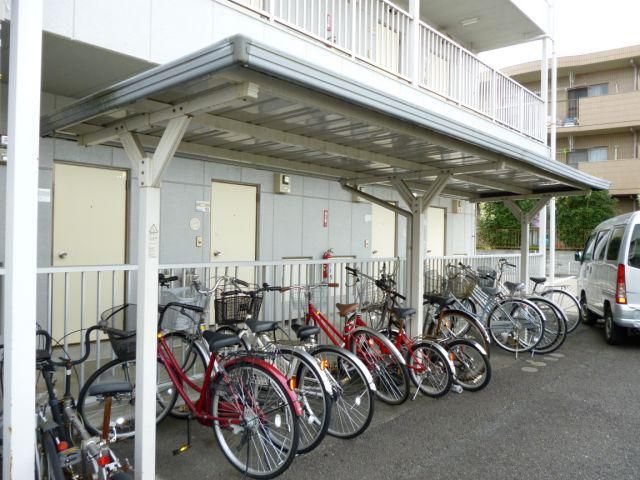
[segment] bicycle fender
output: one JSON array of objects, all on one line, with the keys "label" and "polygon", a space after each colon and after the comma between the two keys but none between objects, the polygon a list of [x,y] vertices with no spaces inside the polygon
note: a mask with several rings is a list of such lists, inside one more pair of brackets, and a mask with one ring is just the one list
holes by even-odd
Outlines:
[{"label": "bicycle fender", "polygon": [[456,371],[454,365],[452,361],[449,357],[449,355],[445,348],[438,343],[430,340],[422,340],[415,343],[414,347],[421,345],[428,345],[436,350],[438,350],[440,354],[442,354],[448,363],[451,371],[454,377],[456,376]]},{"label": "bicycle fender", "polygon": [[291,390],[285,377],[281,372],[268,362],[259,358],[248,356],[242,356],[225,363],[224,365],[231,365],[242,362],[262,367],[275,377],[282,386],[292,402],[297,416],[301,416],[303,412],[302,407],[301,407],[296,394]]},{"label": "bicycle fender", "polygon": [[315,358],[305,351],[294,347],[277,346],[277,351],[302,359],[303,363],[313,369],[321,380],[323,385],[330,396],[333,396],[333,388],[329,379],[325,371],[321,369],[316,358]]},{"label": "bicycle fender", "polygon": [[469,343],[480,352],[484,355],[488,357],[489,356],[487,352],[481,344],[474,340],[469,338],[465,338],[461,339],[453,339],[445,344],[448,345],[453,342],[457,340],[464,340],[464,341]]},{"label": "bicycle fender", "polygon": [[361,331],[363,331],[373,335],[381,341],[392,353],[395,356],[399,359],[401,359],[401,364],[406,366],[406,361],[403,355],[401,355],[399,351],[395,345],[386,337],[377,332],[370,328],[361,326],[354,329],[349,333],[355,333]]},{"label": "bicycle fender", "polygon": [[339,352],[350,359],[356,366],[364,377],[367,383],[372,391],[377,391],[373,377],[367,368],[361,360],[352,352],[344,348],[333,345],[320,345],[311,349],[312,353],[318,350],[326,350]]}]

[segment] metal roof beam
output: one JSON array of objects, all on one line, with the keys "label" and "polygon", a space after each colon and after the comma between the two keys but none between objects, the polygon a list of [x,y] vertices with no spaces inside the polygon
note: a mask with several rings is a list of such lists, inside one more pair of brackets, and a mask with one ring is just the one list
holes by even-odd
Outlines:
[{"label": "metal roof beam", "polygon": [[408,218],[412,217],[411,216],[411,212],[396,206],[389,202],[368,193],[364,192],[353,186],[343,181],[341,184],[342,188],[370,202],[393,211]]},{"label": "metal roof beam", "polygon": [[572,190],[570,191],[562,191],[538,193],[534,193],[523,195],[507,195],[485,196],[486,197],[481,196],[470,198],[469,201],[473,203],[490,202],[495,202],[511,200],[546,198],[548,199],[556,197],[577,196],[588,195],[592,190]]},{"label": "metal roof beam", "polygon": [[494,180],[468,175],[457,175],[454,179],[463,181],[469,183],[499,190],[504,191],[512,192],[518,194],[528,194],[532,193],[532,190],[525,188]]},{"label": "metal roof beam", "polygon": [[374,163],[411,170],[424,169],[424,164],[393,157],[382,154],[359,149],[314,138],[235,120],[213,115],[204,114],[193,117],[195,122],[215,130],[220,130],[245,135],[263,140],[305,148],[328,154]]},{"label": "metal roof beam", "polygon": [[392,185],[400,195],[407,205],[411,207],[414,204],[416,197],[408,186],[402,179],[392,178],[390,181]]},{"label": "metal roof beam", "polygon": [[422,202],[422,212],[424,213],[434,200],[436,196],[440,195],[446,186],[451,176],[450,174],[441,174],[435,181],[431,186],[431,188],[423,195]]},{"label": "metal roof beam", "polygon": [[78,139],[79,144],[85,146],[99,144],[116,138],[123,132],[133,132],[139,130],[149,129],[173,118],[205,111],[217,110],[234,104],[238,102],[244,102],[257,99],[259,90],[258,85],[248,82],[226,87],[220,90],[175,104],[154,112],[138,115],[122,120],[110,123],[98,131],[82,135]]},{"label": "metal roof beam", "polygon": [[388,180],[393,177],[405,180],[414,180],[432,176],[436,176],[444,174],[456,175],[468,173],[474,173],[487,172],[493,170],[500,170],[505,168],[504,162],[484,162],[486,163],[447,168],[443,168],[431,167],[427,169],[422,169],[418,171],[404,173],[387,176],[377,176],[373,175],[360,177],[355,177],[348,179],[360,185],[364,185]]},{"label": "metal roof beam", "polygon": [[[187,142],[181,142],[177,149],[177,154],[182,153],[186,155],[214,159],[228,160],[234,163],[250,166],[256,165],[270,168],[276,171],[285,171],[291,173],[305,173],[318,176],[336,181],[347,176],[351,171],[307,163],[288,160],[262,155],[254,154]],[[148,148],[154,148],[158,145],[159,137],[139,134],[138,136],[143,145]]]},{"label": "metal roof beam", "polygon": [[[460,190],[448,187],[444,187],[440,194],[467,199],[474,198],[478,195],[474,192]],[[407,181],[405,183],[414,191],[426,192],[430,189],[432,184],[423,184],[415,182]]]}]

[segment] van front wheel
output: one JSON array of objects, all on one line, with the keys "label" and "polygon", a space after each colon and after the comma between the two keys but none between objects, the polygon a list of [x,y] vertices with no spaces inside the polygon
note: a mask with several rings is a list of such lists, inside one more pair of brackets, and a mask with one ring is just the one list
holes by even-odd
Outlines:
[{"label": "van front wheel", "polygon": [[591,312],[588,308],[587,301],[586,297],[584,293],[582,293],[580,298],[580,302],[581,314],[582,322],[587,325],[593,325],[597,322],[597,318],[594,313]]},{"label": "van front wheel", "polygon": [[605,332],[605,340],[608,344],[612,345],[616,345],[620,344],[623,340],[625,336],[625,329],[619,326],[614,323],[613,316],[610,307],[607,306],[605,310],[604,320],[605,326],[604,330]]}]

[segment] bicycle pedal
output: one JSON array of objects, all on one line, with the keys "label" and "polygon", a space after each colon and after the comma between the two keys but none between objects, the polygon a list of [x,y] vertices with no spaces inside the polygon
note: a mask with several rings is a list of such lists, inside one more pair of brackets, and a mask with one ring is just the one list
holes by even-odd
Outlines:
[{"label": "bicycle pedal", "polygon": [[180,454],[184,453],[191,448],[191,445],[189,444],[185,444],[172,451],[173,455],[176,456]]},{"label": "bicycle pedal", "polygon": [[70,447],[58,453],[61,465],[63,468],[77,464],[82,460],[82,456],[81,451],[78,447]]}]

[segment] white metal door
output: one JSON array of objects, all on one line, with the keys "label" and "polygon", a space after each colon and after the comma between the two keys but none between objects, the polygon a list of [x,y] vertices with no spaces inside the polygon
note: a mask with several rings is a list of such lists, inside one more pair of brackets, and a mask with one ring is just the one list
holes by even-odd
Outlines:
[{"label": "white metal door", "polygon": [[389,209],[383,207],[376,204],[372,204],[372,234],[371,249],[372,257],[385,258],[394,257],[396,254],[396,213]]},{"label": "white metal door", "polygon": [[[211,260],[217,262],[256,261],[257,186],[245,185],[213,181],[211,191]],[[243,268],[236,274],[240,278],[250,282],[254,280],[253,269],[249,268]]]},{"label": "white metal door", "polygon": [[445,221],[445,208],[429,207],[427,211],[426,218],[427,223],[426,228],[426,254],[430,256],[445,256],[445,232],[446,228]]},{"label": "white metal door", "polygon": [[[67,267],[75,266],[116,265],[125,263],[126,245],[127,171],[121,170],[56,163],[54,167],[53,222],[53,265]],[[54,274],[53,287],[52,334],[54,339],[60,339],[66,334],[96,323],[101,312],[124,301],[124,276],[122,272],[99,273],[66,273]],[[75,333],[66,338],[70,342],[78,342],[81,338],[80,333]]]}]

